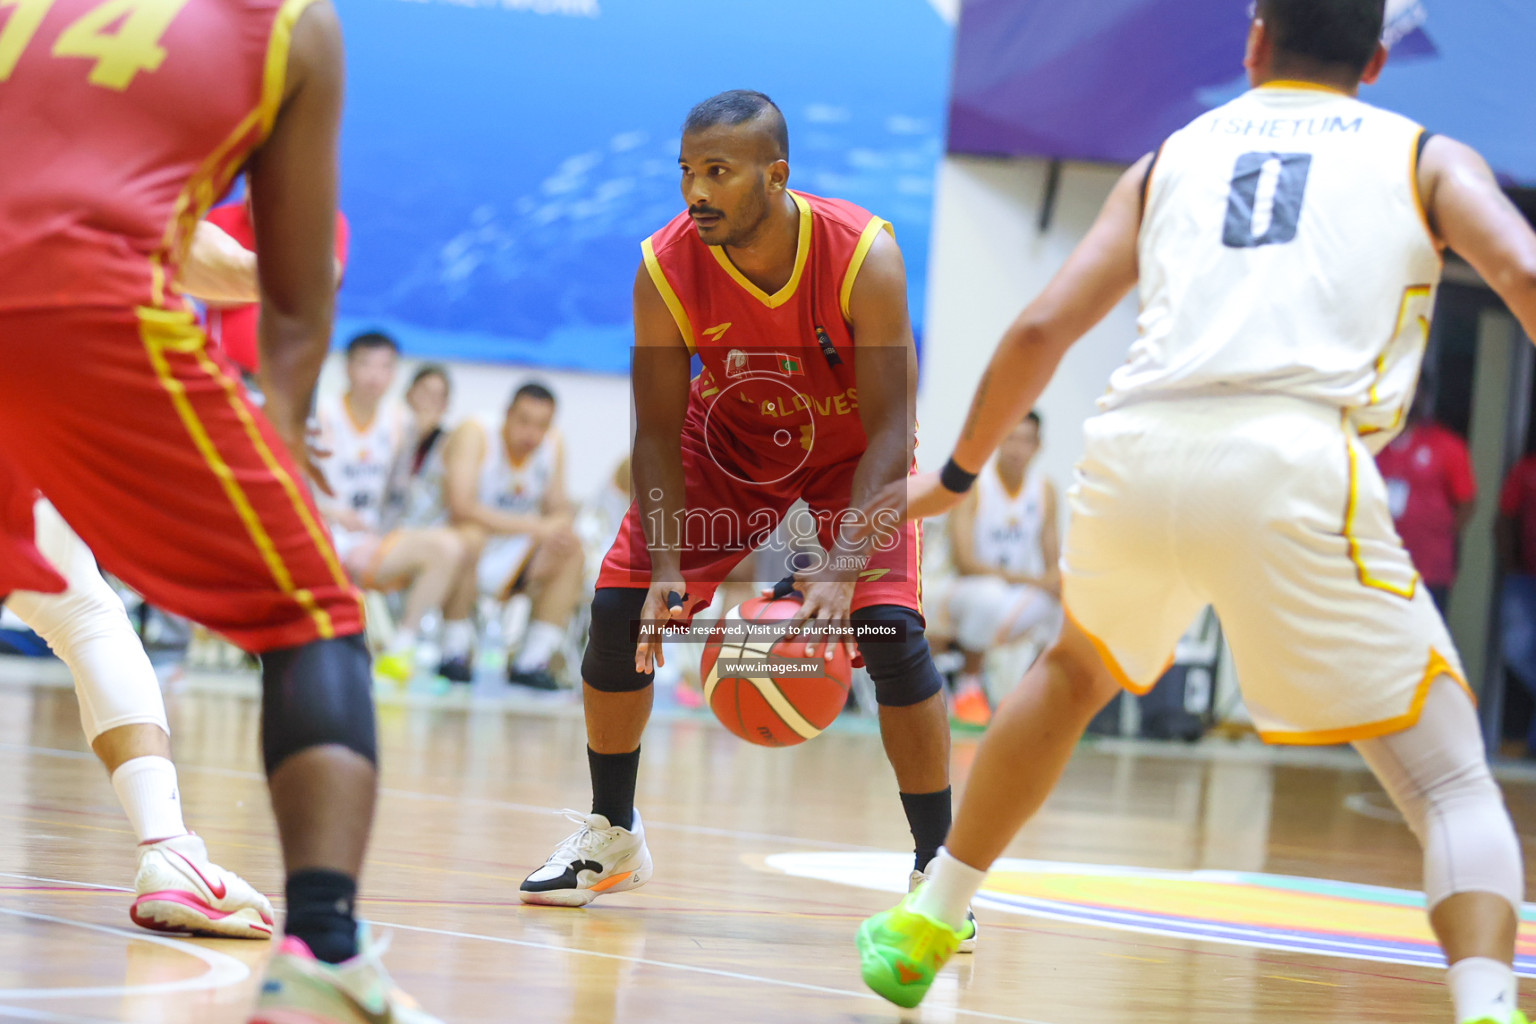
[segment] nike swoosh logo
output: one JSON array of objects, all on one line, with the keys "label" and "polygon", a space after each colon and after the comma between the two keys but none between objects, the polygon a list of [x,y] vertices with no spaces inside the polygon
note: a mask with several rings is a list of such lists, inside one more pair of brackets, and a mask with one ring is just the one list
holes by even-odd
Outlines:
[{"label": "nike swoosh logo", "polygon": [[175,850],[169,850],[186,863],[203,883],[216,900],[223,900],[227,894],[227,888],[221,879],[216,884],[203,874],[198,866],[186,856]]},{"label": "nike swoosh logo", "polygon": [[902,984],[911,984],[922,979],[921,973],[912,969],[904,963],[898,962],[897,967],[897,971],[899,979]]}]

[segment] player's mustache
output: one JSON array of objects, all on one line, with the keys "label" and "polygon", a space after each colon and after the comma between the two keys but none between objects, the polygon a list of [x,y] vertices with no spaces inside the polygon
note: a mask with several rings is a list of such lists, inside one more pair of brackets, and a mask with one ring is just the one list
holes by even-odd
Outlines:
[{"label": "player's mustache", "polygon": [[691,206],[689,209],[690,216],[715,216],[724,219],[724,212],[708,206]]}]

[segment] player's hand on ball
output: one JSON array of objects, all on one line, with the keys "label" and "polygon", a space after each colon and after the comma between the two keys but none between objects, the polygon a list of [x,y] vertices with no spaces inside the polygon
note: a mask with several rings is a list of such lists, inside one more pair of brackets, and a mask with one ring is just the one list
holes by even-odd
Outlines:
[{"label": "player's hand on ball", "polygon": [[[796,588],[804,595],[800,613],[790,623],[795,628],[811,622],[821,634],[806,640],[807,654],[830,660],[839,646],[843,648],[851,659],[856,656],[856,645],[853,639],[850,612],[856,580],[850,579],[820,579],[818,572],[796,576]],[[829,626],[839,630],[835,635],[828,631]]]},{"label": "player's hand on ball", "polygon": [[[687,592],[687,584],[680,580],[669,580],[657,581],[653,579],[646,596],[640,618],[643,623],[684,622],[688,617],[690,603]],[[666,664],[661,636],[657,635],[649,638],[642,636],[637,646],[635,666],[637,673],[653,673],[656,667]]]}]

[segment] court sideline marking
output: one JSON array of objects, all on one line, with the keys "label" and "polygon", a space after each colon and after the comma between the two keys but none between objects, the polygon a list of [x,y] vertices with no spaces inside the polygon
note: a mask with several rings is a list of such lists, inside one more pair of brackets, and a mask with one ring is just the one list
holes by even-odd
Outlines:
[{"label": "court sideline marking", "polygon": [[[880,847],[708,826],[653,821],[648,818],[644,821],[646,829],[755,841],[774,844],[794,844],[847,852],[886,852]],[[381,786],[378,791],[380,796],[425,802],[475,806],[541,815],[558,816],[564,813],[562,809],[487,798],[424,793]],[[0,743],[0,752],[27,753],[67,760],[98,762],[95,754],[76,751],[13,743]],[[179,772],[192,772],[260,782],[265,785],[265,776],[258,772],[193,764],[177,760],[176,765]]]},{"label": "court sideline marking", "polygon": [[[21,999],[108,998],[127,996],[158,995],[207,990],[238,985],[251,975],[249,967],[232,956],[196,945],[188,941],[168,938],[150,933],[122,929],[43,914],[0,907],[0,914],[46,923],[83,929],[133,941],[141,941],[167,948],[201,961],[209,968],[202,974],[178,981],[125,985],[26,989],[22,988],[0,989],[0,999],[12,1000]],[[118,887],[102,886],[70,880],[41,879],[19,874],[9,874],[5,876],[34,881],[62,882],[84,888],[121,891]]]},{"label": "court sideline marking", "polygon": [[[500,944],[637,964],[754,983],[863,1000],[884,1001],[874,994],[767,977],[703,966],[597,951],[551,943],[403,924],[370,917],[368,922],[376,927]],[[130,992],[136,995],[153,994],[187,987],[185,981],[133,988],[14,990],[0,990],[0,998],[52,998],[121,995]],[[182,944],[174,940],[128,932],[118,929],[0,908],[0,913],[62,923],[134,939],[141,938],[180,950]],[[932,1007],[941,1013],[1013,1024],[1052,1024],[1036,1019],[1004,1015],[957,1007]],[[0,877],[77,886],[84,889],[120,892],[123,888],[73,880],[45,878],[16,873],[0,873]],[[236,984],[249,974],[249,969],[232,958],[187,944],[202,953],[231,960],[241,968],[241,976],[223,984]],[[38,1017],[32,1019],[47,1020],[94,1022],[86,1018]],[[204,981],[214,972],[210,972],[192,981],[203,982],[197,988],[214,987]]]},{"label": "court sideline marking", "polygon": [[[559,952],[708,975],[733,980],[762,984],[863,1000],[874,1000],[886,1006],[892,1006],[875,994],[755,975],[727,970],[584,949],[547,943],[388,922],[370,918],[370,924],[385,928]],[[1006,1022],[1010,1024],[1051,1024],[1037,1019],[1011,1016],[951,1006],[929,1006],[930,1010],[945,1014]]]}]

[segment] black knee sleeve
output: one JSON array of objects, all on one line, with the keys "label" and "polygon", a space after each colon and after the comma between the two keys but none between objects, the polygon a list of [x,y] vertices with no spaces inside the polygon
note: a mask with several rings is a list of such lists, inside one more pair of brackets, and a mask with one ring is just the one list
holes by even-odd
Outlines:
[{"label": "black knee sleeve", "polygon": [[877,623],[905,622],[905,640],[897,642],[870,641],[860,644],[860,652],[874,685],[877,703],[889,707],[905,707],[921,703],[942,690],[942,678],[933,663],[922,617],[914,609],[893,605],[877,605],[854,611],[851,617],[855,626]]},{"label": "black knee sleeve", "polygon": [[265,652],[261,656],[263,680],[262,742],[266,771],[270,775],[290,756],[313,746],[341,745],[377,764],[377,747],[372,692],[371,660],[363,635],[354,635]]},{"label": "black knee sleeve", "polygon": [[640,617],[648,591],[640,588],[609,587],[596,590],[591,607],[590,632],[582,663],[582,679],[595,689],[605,692],[635,692],[652,685],[655,674],[637,672],[634,665],[637,647],[632,631],[633,625]]}]

